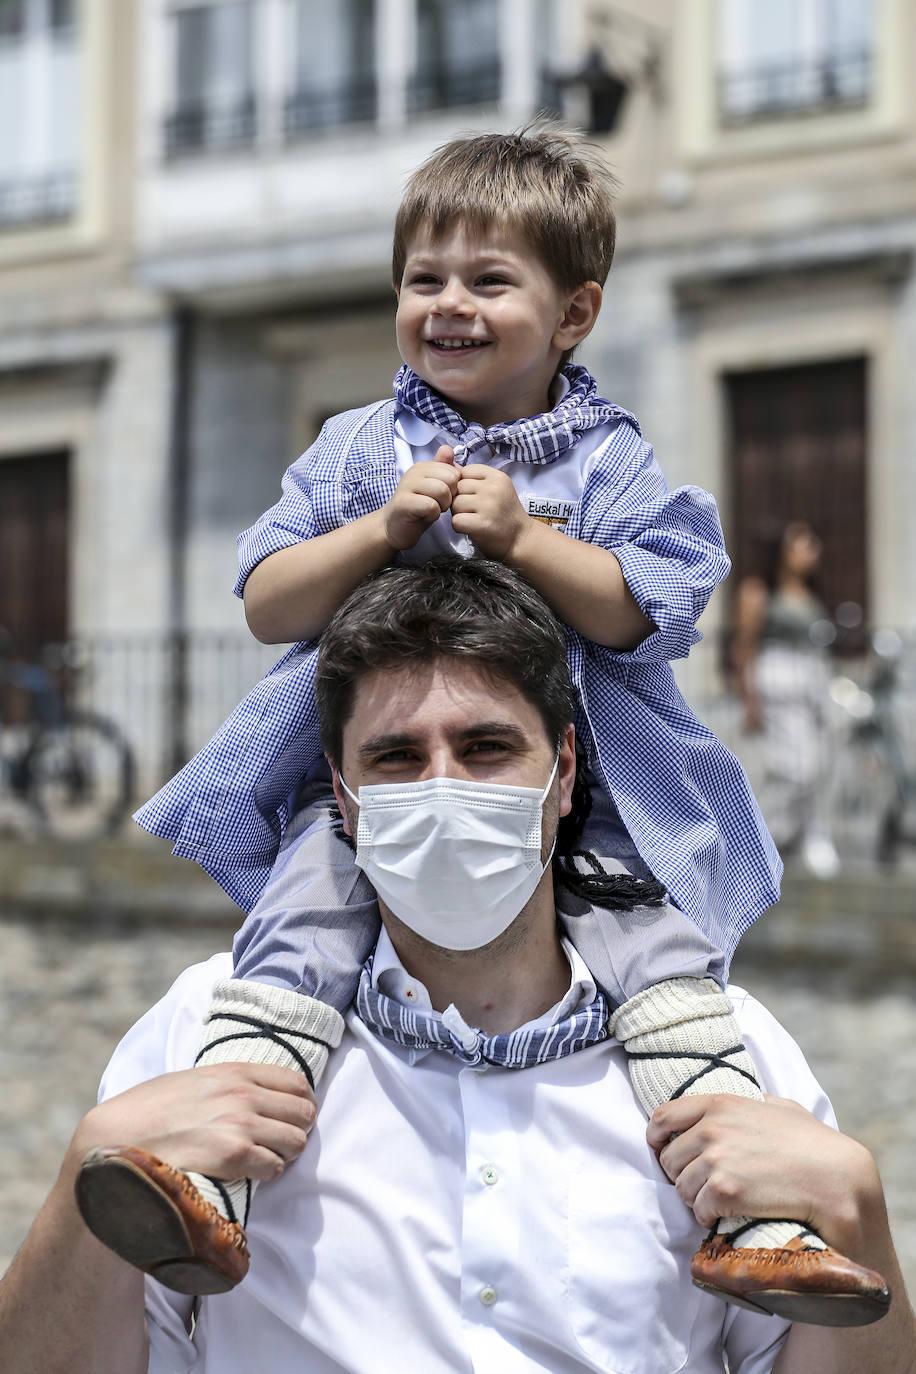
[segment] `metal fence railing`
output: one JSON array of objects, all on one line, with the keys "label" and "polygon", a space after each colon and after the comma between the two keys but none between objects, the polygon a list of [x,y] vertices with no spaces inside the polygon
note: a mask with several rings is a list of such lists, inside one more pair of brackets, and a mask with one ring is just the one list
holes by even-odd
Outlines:
[{"label": "metal fence railing", "polygon": [[[138,802],[151,794],[203,745],[250,688],[283,652],[282,646],[262,646],[244,632],[196,631],[188,634],[136,633],[88,635],[65,645],[49,646],[29,663],[0,656],[0,748],[13,757],[30,722],[74,711],[108,722],[127,744],[131,757],[131,785]],[[832,660],[823,676],[822,711],[798,747],[826,753],[828,766],[819,782],[821,813],[843,859],[895,861],[909,854],[916,860],[916,638],[885,631],[864,640],[862,653]],[[740,703],[712,645],[704,645],[676,672],[692,708],[742,760],[765,810],[774,744],[768,735],[745,733]],[[780,817],[767,816],[775,833]]]}]

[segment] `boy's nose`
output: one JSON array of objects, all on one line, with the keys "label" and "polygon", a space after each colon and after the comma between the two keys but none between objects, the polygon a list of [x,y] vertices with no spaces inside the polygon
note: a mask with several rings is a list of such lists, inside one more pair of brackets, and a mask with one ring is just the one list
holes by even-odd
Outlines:
[{"label": "boy's nose", "polygon": [[446,282],[436,298],[435,305],[437,312],[444,314],[463,314],[470,313],[472,307],[469,295],[461,281],[451,279]]}]

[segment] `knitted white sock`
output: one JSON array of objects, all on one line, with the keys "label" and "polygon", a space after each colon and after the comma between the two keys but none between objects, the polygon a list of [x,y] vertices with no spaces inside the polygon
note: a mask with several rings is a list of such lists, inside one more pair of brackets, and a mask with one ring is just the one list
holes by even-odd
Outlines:
[{"label": "knitted white sock", "polygon": [[[339,1046],[344,1026],[343,1016],[333,1008],[313,998],[288,990],[251,980],[220,980],[214,985],[213,1000],[206,1019],[203,1041],[195,1063],[252,1062],[291,1068],[304,1073],[314,1088],[321,1078],[330,1050]],[[201,1193],[224,1216],[245,1225],[256,1182],[248,1179],[220,1181],[190,1171],[188,1176]]]},{"label": "knitted white sock", "polygon": [[[674,1097],[727,1092],[755,1100],[763,1100],[752,1059],[744,1047],[731,1003],[713,979],[679,978],[650,986],[619,1007],[609,1020],[609,1029],[627,1050],[633,1090],[647,1114]],[[803,1223],[790,1220],[759,1220],[744,1217],[720,1219],[716,1229],[721,1234],[743,1229],[735,1248],[777,1248],[801,1234],[812,1248],[824,1248],[824,1242]]]}]

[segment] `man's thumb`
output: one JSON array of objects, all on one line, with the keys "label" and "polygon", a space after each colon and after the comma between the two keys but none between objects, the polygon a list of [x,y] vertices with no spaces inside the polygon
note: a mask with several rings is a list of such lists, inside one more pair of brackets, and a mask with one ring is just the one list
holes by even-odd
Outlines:
[{"label": "man's thumb", "polygon": [[440,446],[435,455],[434,461],[454,465],[455,461],[454,449],[446,445]]}]

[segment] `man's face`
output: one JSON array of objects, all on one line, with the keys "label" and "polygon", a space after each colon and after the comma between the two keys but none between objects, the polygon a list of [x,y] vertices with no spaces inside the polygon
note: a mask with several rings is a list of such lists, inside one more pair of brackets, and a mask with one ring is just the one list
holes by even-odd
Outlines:
[{"label": "man's face", "polygon": [[[536,707],[509,682],[489,680],[472,664],[459,659],[439,659],[417,672],[385,669],[369,674],[357,683],[352,714],[343,731],[342,759],[334,762],[334,788],[349,833],[355,832],[358,809],[340,786],[340,774],[355,795],[363,785],[412,782],[441,777],[544,789],[553,767],[555,752]],[[552,846],[557,818],[568,813],[575,774],[574,733],[571,725],[561,746],[557,774],[544,808],[544,861]]]}]

